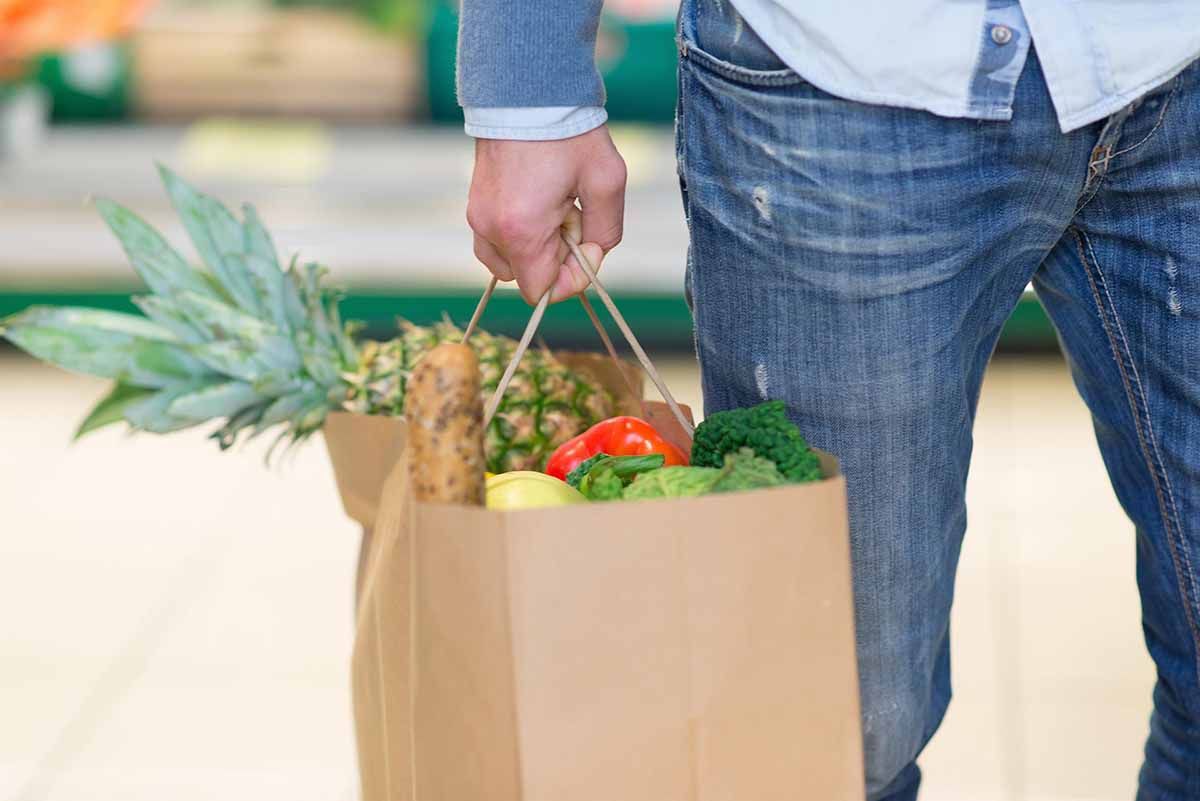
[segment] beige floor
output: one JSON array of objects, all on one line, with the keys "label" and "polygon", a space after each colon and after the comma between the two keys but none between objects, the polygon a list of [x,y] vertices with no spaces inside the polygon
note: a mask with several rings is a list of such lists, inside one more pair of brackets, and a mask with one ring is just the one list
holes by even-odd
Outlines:
[{"label": "beige floor", "polygon": [[[200,435],[129,438],[110,430],[69,446],[71,428],[101,389],[99,382],[75,378],[0,353],[0,773],[0,799],[16,801],[179,801],[221,799],[342,801],[355,798],[354,759],[346,683],[356,531],[340,512],[322,446],[315,442],[273,470],[263,469],[260,451],[221,454]],[[971,528],[963,557],[954,621],[956,696],[946,722],[925,756],[927,799],[1124,799],[1132,797],[1153,673],[1140,644],[1131,529],[1111,497],[1085,416],[1060,363],[1028,360],[998,362],[990,372],[981,408],[970,494]],[[669,372],[684,398],[698,405],[695,370],[681,362]]]}]

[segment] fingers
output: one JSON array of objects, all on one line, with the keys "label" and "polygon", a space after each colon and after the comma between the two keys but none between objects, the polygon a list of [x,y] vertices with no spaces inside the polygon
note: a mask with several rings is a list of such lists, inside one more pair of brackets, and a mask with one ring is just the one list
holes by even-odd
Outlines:
[{"label": "fingers", "polygon": [[[580,267],[573,255],[568,255],[566,261],[560,265],[558,275],[553,287],[551,302],[558,302],[579,294],[586,290],[590,282],[585,271]],[[580,245],[580,249],[594,269],[598,273],[605,254],[599,245],[591,242],[586,242]]]},{"label": "fingers", "polygon": [[510,208],[502,214],[493,211],[486,215],[473,216],[469,207],[469,219],[474,232],[474,254],[500,281],[516,281],[524,297],[531,303],[536,303],[554,281],[562,260],[558,253],[558,229],[556,224],[564,212],[556,210],[541,212],[531,212],[518,208]]},{"label": "fingers", "polygon": [[554,228],[535,238],[515,238],[509,240],[510,244],[507,254],[517,279],[517,283],[522,295],[529,304],[536,304],[545,292],[553,286],[557,280],[562,263],[559,249],[562,245],[558,227]]},{"label": "fingers", "polygon": [[491,243],[478,234],[474,234],[474,256],[500,281],[505,282],[512,281],[515,277],[510,264]]},{"label": "fingers", "polygon": [[596,243],[606,253],[618,245],[623,237],[623,219],[627,172],[624,162],[614,149],[609,160],[602,169],[589,170],[580,177],[579,199],[582,210],[582,241]]}]

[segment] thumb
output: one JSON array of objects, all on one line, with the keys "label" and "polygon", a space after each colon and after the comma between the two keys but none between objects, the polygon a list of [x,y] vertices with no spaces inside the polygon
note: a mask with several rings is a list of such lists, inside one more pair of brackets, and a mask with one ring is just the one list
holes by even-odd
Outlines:
[{"label": "thumb", "polygon": [[[585,271],[580,267],[573,254],[568,254],[566,262],[562,264],[554,285],[551,298],[552,302],[557,302],[579,294],[586,290],[590,282]],[[593,268],[594,272],[598,273],[606,253],[600,245],[593,242],[584,242],[578,247]]]}]

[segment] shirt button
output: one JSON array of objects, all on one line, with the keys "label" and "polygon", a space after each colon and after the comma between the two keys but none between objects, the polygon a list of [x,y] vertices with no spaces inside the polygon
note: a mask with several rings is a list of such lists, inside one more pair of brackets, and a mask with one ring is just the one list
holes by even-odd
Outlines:
[{"label": "shirt button", "polygon": [[1011,28],[1003,25],[996,25],[991,28],[991,38],[995,44],[1003,46],[1007,44],[1012,40],[1013,34]]}]

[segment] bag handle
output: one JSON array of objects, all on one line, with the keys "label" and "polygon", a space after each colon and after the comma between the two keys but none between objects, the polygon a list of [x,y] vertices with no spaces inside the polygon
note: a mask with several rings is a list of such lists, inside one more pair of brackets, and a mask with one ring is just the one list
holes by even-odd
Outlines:
[{"label": "bag handle", "polygon": [[[694,429],[609,294],[600,282],[595,269],[576,241],[564,230],[561,237],[589,280],[590,287],[595,289],[638,359],[643,369],[654,384],[683,430],[691,437]],[[549,303],[551,292],[549,288],[536,304],[515,351],[485,409],[484,429],[490,424],[520,362],[539,326]],[[462,340],[465,344],[473,334],[497,284],[497,279],[493,277],[486,288],[466,329]],[[580,299],[610,356],[620,365],[620,360],[612,343],[585,294],[581,294]]]}]

